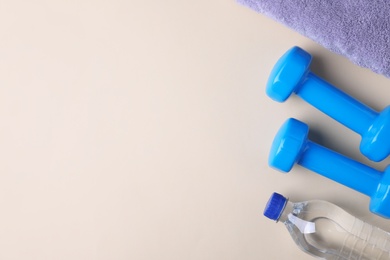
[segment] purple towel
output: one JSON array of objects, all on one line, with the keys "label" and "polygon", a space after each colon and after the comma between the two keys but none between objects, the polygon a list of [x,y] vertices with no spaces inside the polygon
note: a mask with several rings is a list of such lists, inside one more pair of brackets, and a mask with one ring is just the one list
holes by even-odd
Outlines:
[{"label": "purple towel", "polygon": [[373,71],[384,75],[390,78],[390,1],[384,0],[272,0],[236,0],[239,2],[257,11],[266,15],[308,37],[334,52],[341,54],[345,56],[355,63],[363,67],[369,68]]}]

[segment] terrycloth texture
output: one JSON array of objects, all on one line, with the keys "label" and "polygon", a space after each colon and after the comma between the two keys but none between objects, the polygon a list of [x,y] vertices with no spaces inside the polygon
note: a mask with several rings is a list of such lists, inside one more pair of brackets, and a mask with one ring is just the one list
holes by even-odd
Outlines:
[{"label": "terrycloth texture", "polygon": [[369,68],[373,71],[384,75],[390,78],[390,1],[386,0],[236,0],[239,2],[284,24],[291,28],[308,37],[334,52],[344,55],[352,61],[360,66]]}]

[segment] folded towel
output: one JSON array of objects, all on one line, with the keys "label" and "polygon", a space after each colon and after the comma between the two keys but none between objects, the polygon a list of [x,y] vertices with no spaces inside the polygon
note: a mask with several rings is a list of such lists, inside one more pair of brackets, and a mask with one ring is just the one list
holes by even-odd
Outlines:
[{"label": "folded towel", "polygon": [[305,36],[317,42],[332,51],[341,54],[345,56],[355,63],[363,67],[369,68],[375,72],[390,77],[390,1],[384,0],[286,0],[236,0],[239,2],[259,12],[264,14],[293,29]]}]

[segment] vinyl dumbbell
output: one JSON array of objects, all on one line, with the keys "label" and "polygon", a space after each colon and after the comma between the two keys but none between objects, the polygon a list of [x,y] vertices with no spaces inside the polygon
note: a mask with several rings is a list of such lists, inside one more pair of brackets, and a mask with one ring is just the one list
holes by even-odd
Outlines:
[{"label": "vinyl dumbbell", "polygon": [[366,195],[371,197],[370,210],[374,213],[386,218],[390,218],[390,167],[387,167],[383,173],[379,171],[326,148],[307,139],[309,130],[308,125],[291,117],[280,128],[273,141],[269,156],[269,165],[272,167],[284,172],[289,172],[295,163],[300,165],[315,172]]},{"label": "vinyl dumbbell", "polygon": [[362,139],[360,145],[360,150],[365,156],[374,161],[380,161],[386,158],[390,153],[390,106],[379,113],[351,97],[314,74],[309,69],[312,57],[309,53],[298,47],[294,47],[289,50],[278,60],[271,73],[267,84],[266,91],[267,95],[274,100],[280,102],[284,102],[293,92],[315,107],[344,125],[361,135]]}]

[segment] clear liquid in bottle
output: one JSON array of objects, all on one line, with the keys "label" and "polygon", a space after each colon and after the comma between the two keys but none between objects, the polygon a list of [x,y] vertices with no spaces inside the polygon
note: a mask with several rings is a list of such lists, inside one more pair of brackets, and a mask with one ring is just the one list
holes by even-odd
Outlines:
[{"label": "clear liquid in bottle", "polygon": [[296,244],[304,251],[314,256],[324,259],[332,259],[381,260],[390,259],[390,233],[362,221],[353,216],[334,204],[324,201],[310,201],[294,203],[278,193],[274,193],[268,202],[263,214],[271,219],[284,223]]}]

